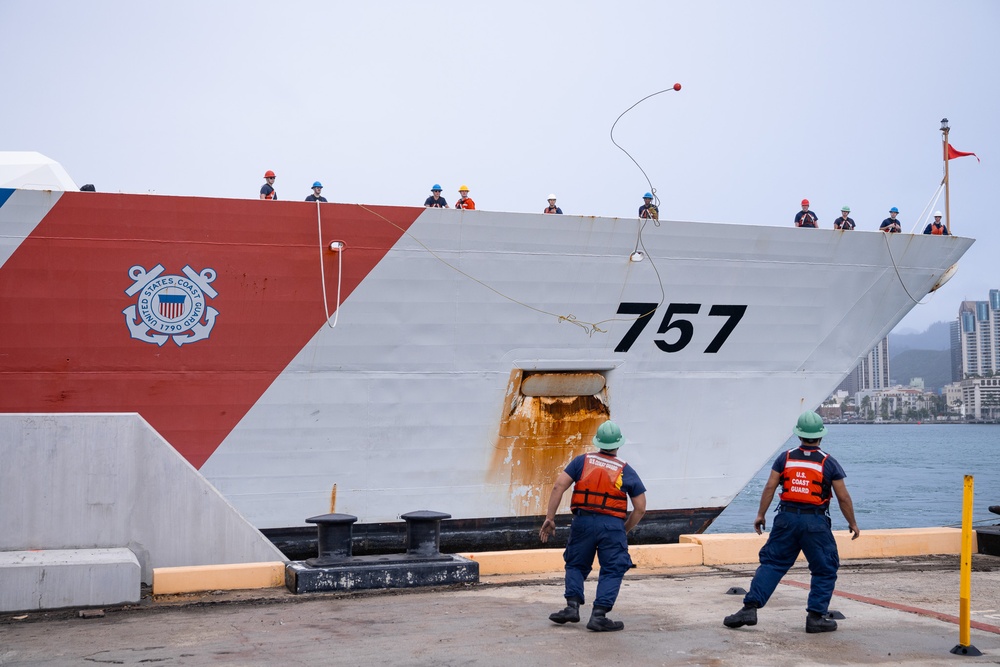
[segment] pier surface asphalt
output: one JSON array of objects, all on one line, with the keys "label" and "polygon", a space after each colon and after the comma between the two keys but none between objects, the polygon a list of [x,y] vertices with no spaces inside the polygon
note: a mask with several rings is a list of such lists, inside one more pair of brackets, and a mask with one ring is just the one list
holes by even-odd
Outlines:
[{"label": "pier surface asphalt", "polygon": [[[959,557],[935,556],[843,562],[831,608],[844,614],[838,632],[810,635],[803,632],[809,572],[804,565],[792,569],[759,616],[759,625],[732,630],[722,626],[723,617],[741,608],[741,596],[726,594],[731,587],[747,588],[756,564],[632,571],[627,575],[611,618],[625,622],[623,633],[593,633],[584,628],[591,606],[581,607],[582,623],[558,626],[547,620],[548,614],[563,607],[561,574],[485,577],[480,584],[457,587],[296,596],[281,589],[161,597],[127,607],[105,608],[103,617],[81,618],[77,610],[0,615],[0,665],[427,665],[658,665],[767,666],[1000,664],[1000,557],[976,555],[973,561],[970,644],[984,654],[980,658],[950,654],[959,641],[958,615],[959,611]],[[595,581],[588,581],[587,596],[593,596]]]}]

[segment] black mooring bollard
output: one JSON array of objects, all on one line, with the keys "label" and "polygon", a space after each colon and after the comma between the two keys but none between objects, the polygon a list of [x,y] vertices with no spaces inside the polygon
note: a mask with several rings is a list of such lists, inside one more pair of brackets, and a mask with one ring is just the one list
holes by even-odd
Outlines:
[{"label": "black mooring bollard", "polygon": [[440,520],[452,518],[450,514],[426,510],[405,513],[400,517],[406,521],[407,537],[407,555],[426,557],[432,557],[440,555]]},{"label": "black mooring bollard", "polygon": [[307,564],[314,567],[320,567],[343,562],[352,558],[352,524],[357,521],[357,517],[353,515],[334,513],[307,518],[307,523],[315,523],[318,527],[318,557],[306,560]]}]

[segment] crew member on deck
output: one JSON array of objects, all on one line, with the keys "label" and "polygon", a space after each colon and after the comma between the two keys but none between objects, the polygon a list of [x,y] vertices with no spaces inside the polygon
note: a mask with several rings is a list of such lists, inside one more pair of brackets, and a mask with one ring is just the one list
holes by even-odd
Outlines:
[{"label": "crew member on deck", "polygon": [[326,203],[327,199],[322,196],[321,194],[323,186],[321,182],[317,181],[312,184],[312,194],[311,194],[305,198],[305,201],[310,202],[321,202]]},{"label": "crew member on deck", "polygon": [[651,192],[646,192],[643,196],[644,203],[638,208],[638,217],[641,219],[649,219],[658,220],[658,207],[652,203],[653,199],[653,196]]},{"label": "crew member on deck", "polygon": [[934,216],[934,221],[926,226],[922,234],[941,235],[951,235],[946,225],[942,223],[942,211],[935,211]]},{"label": "crew member on deck", "polygon": [[890,217],[883,220],[880,226],[880,231],[887,233],[901,233],[901,225],[897,218],[897,215],[899,211],[897,207],[893,206],[889,211],[889,215]]},{"label": "crew member on deck", "polygon": [[731,628],[757,624],[757,609],[765,606],[781,579],[795,562],[801,550],[807,559],[811,576],[805,627],[807,633],[831,632],[837,629],[837,622],[826,617],[834,589],[839,567],[839,554],[831,529],[829,510],[831,495],[836,495],[840,509],[848,523],[853,540],[861,534],[855,519],[852,500],[844,482],[846,475],[838,461],[818,448],[827,431],[820,416],[811,410],[800,415],[793,432],[800,440],[799,447],[780,453],[774,463],[762,494],[754,527],[759,535],[765,527],[765,516],[776,490],[781,487],[780,500],[772,529],[766,543],[759,552],[760,565],[756,571],[740,611],[725,617],[724,626]]},{"label": "crew member on deck", "polygon": [[834,223],[834,228],[842,230],[855,230],[855,222],[847,215],[850,213],[851,207],[844,205],[841,210],[841,217],[837,218]]},{"label": "crew member on deck", "polygon": [[548,195],[548,207],[543,210],[543,213],[548,214],[563,214],[562,210],[556,204],[557,199],[555,193]]},{"label": "crew member on deck", "polygon": [[269,170],[264,173],[265,184],[261,187],[259,199],[273,200],[277,200],[276,191],[274,187],[275,178],[275,172]]},{"label": "crew member on deck", "polygon": [[431,195],[425,201],[424,206],[432,208],[447,208],[447,202],[441,195],[442,189],[439,184],[434,184],[431,189]]},{"label": "crew member on deck", "polygon": [[818,216],[809,209],[810,203],[808,199],[803,199],[801,202],[801,210],[795,216],[794,221],[796,227],[801,227],[818,228]]},{"label": "crew member on deck", "polygon": [[[644,515],[646,506],[645,488],[637,474],[628,464],[617,458],[617,451],[625,441],[621,431],[613,421],[605,421],[597,430],[593,443],[599,451],[577,456],[558,475],[552,489],[545,519],[538,536],[544,544],[556,531],[555,514],[565,492],[573,485],[571,508],[574,515],[565,552],[565,595],[567,607],[548,616],[554,623],[579,622],[579,606],[584,603],[584,582],[591,571],[596,553],[600,564],[600,572],[592,612],[587,628],[593,631],[615,631],[624,629],[624,623],[606,618],[617,598],[624,574],[632,565],[628,551],[627,534]],[[633,512],[627,513],[627,500],[632,498]]]},{"label": "crew member on deck", "polygon": [[462,185],[459,189],[460,198],[456,203],[454,208],[458,209],[475,210],[475,203],[472,199],[468,197],[469,189],[467,185]]}]

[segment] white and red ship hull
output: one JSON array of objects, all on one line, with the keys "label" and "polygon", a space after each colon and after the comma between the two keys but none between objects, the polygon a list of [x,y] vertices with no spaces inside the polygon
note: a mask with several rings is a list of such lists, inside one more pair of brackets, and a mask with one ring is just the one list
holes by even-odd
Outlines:
[{"label": "white and red ship hull", "polygon": [[639,526],[636,541],[662,541],[706,527],[785,441],[799,412],[816,406],[969,249],[972,239],[671,221],[643,225],[640,220],[337,204],[0,189],[0,413],[138,412],[254,524],[275,533],[304,526],[304,518],[333,511],[359,516],[358,534],[397,524],[400,514],[421,509],[448,512],[460,546],[509,547],[532,543],[554,476],[571,457],[588,450],[596,425],[609,416],[620,424],[628,442],[619,454],[635,466],[646,485],[650,519]]}]

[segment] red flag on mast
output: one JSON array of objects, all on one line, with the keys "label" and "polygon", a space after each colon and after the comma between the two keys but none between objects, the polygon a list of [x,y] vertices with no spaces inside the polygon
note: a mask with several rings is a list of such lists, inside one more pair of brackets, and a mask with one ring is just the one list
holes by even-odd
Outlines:
[{"label": "red flag on mast", "polygon": [[965,152],[959,151],[953,148],[949,142],[947,148],[947,159],[949,160],[961,157],[969,156],[973,156],[977,158],[977,161],[982,162],[975,153],[969,152]]}]

